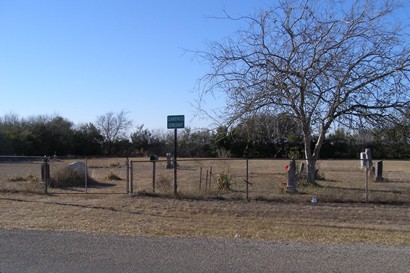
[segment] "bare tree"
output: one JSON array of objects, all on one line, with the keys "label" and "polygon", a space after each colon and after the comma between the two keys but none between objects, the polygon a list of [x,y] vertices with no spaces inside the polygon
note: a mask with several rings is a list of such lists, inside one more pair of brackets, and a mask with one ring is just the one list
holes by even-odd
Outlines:
[{"label": "bare tree", "polygon": [[118,113],[109,112],[103,115],[97,117],[96,126],[100,131],[107,145],[107,151],[110,155],[112,147],[112,144],[123,139],[127,139],[127,135],[128,131],[132,124],[132,121],[128,120],[126,112],[122,111]]},{"label": "bare tree", "polygon": [[209,50],[198,54],[211,66],[211,71],[201,79],[201,96],[223,92],[227,98],[226,112],[224,115],[231,124],[246,116],[265,111],[276,113],[282,112],[291,114],[298,120],[304,135],[304,149],[308,173],[307,182],[315,183],[315,166],[326,134],[333,124],[352,126],[369,122],[377,122],[393,117],[409,105],[409,82],[410,52],[407,45],[405,29],[394,23],[394,12],[400,9],[396,1],[355,0],[349,7],[345,1],[285,0],[272,9],[262,11],[254,16],[232,18],[227,13],[225,19],[245,21],[247,27],[238,31],[237,35],[220,42],[209,43]]}]

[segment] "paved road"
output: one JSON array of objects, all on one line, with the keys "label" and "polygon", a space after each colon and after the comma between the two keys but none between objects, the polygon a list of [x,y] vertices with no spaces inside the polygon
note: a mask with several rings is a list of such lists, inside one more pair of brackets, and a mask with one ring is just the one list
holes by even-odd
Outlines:
[{"label": "paved road", "polygon": [[187,272],[191,273],[210,272],[312,272],[316,273],[343,272],[356,272],[360,273],[373,272],[410,272],[410,246],[402,247],[395,247],[360,245],[323,245],[319,244],[247,241],[239,239],[227,240],[176,238],[159,238],[116,236],[78,233],[4,230],[0,229],[0,273],[45,272],[107,272],[111,273],[120,272]]}]

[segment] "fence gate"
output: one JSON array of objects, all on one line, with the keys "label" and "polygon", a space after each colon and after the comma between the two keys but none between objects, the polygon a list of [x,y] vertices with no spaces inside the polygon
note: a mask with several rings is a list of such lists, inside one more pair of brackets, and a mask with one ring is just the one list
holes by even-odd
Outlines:
[{"label": "fence gate", "polygon": [[127,193],[128,181],[128,162],[127,158],[99,158],[75,159],[51,158],[49,160],[50,176],[48,190],[47,188],[48,193],[108,193]]}]

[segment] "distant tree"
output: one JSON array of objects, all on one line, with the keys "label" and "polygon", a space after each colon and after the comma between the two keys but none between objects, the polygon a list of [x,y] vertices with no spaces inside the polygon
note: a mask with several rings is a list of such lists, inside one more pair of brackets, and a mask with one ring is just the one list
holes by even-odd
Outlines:
[{"label": "distant tree", "polygon": [[[240,142],[244,148],[243,155],[253,157],[275,157],[288,154],[291,148],[300,144],[302,133],[297,121],[291,116],[285,113],[283,113],[276,115],[269,113],[260,113],[260,114],[242,119],[239,124],[232,129],[232,141],[236,144]],[[240,145],[233,145],[236,146],[242,146]]]},{"label": "distant tree", "polygon": [[212,138],[212,146],[215,153],[218,157],[228,157],[230,156],[230,152],[232,148],[232,139],[230,131],[229,133],[229,128],[226,126],[219,126],[215,131]]},{"label": "distant tree", "polygon": [[60,116],[48,116],[44,115],[34,116],[24,119],[20,119],[15,115],[7,115],[0,120],[0,131],[4,139],[2,142],[3,150],[10,154],[23,155],[52,155],[56,153],[63,155],[70,153],[72,149],[73,123],[70,121]]},{"label": "distant tree", "polygon": [[381,127],[376,127],[372,129],[373,136],[373,140],[370,144],[373,148],[375,157],[376,156],[379,158],[388,158],[401,159],[410,157],[410,133],[409,135],[410,125],[406,117],[404,117],[401,121],[392,123]]},{"label": "distant tree", "polygon": [[97,117],[96,126],[100,131],[103,137],[106,148],[106,154],[112,154],[113,150],[113,144],[116,142],[121,141],[128,138],[128,131],[132,124],[132,121],[127,118],[127,113],[123,111],[119,112],[120,113],[109,112],[103,115]]},{"label": "distant tree", "polygon": [[73,154],[85,156],[86,155],[101,155],[102,149],[101,151],[101,146],[103,141],[103,137],[93,123],[89,123],[87,124],[82,124],[78,125],[74,131],[73,142]]},{"label": "distant tree", "polygon": [[30,147],[26,147],[30,154],[39,155],[54,155],[55,153],[61,155],[66,155],[70,153],[71,149],[73,133],[73,123],[70,121],[60,116],[53,117],[45,115],[40,115],[31,117],[24,121],[22,125],[24,129],[21,135],[25,140],[25,143],[30,144]]},{"label": "distant tree", "polygon": [[174,144],[173,143],[174,139],[174,135],[173,133],[168,131],[168,132],[163,131],[163,130],[158,129],[156,130],[151,130],[151,135],[149,147],[149,153],[159,155],[165,156],[167,152],[168,153],[173,151]]},{"label": "distant tree", "polygon": [[8,114],[0,118],[0,154],[4,155],[8,155],[17,154],[18,150],[16,144],[20,143],[18,137],[19,139],[19,133],[21,130],[21,122],[17,115],[13,114]]},{"label": "distant tree", "polygon": [[152,138],[152,134],[149,130],[144,128],[144,125],[138,125],[133,133],[132,132],[130,136],[133,148],[136,150],[137,154],[142,155],[143,155],[149,150],[149,146],[151,143]]},{"label": "distant tree", "polygon": [[13,146],[7,134],[1,131],[3,130],[0,127],[0,155],[12,155],[14,152]]},{"label": "distant tree", "polygon": [[360,153],[361,151],[361,147],[358,147],[353,136],[347,131],[343,128],[338,128],[333,132],[329,134],[324,142],[321,152],[321,158],[359,158]]},{"label": "distant tree", "polygon": [[226,19],[241,20],[247,23],[247,27],[239,30],[236,36],[223,41],[211,43],[207,52],[199,52],[200,56],[209,63],[211,71],[202,78],[202,96],[220,91],[226,95],[227,101],[225,116],[228,124],[235,124],[239,119],[262,112],[287,113],[296,119],[303,132],[304,152],[307,163],[307,183],[315,183],[315,166],[327,133],[333,124],[355,127],[366,123],[375,124],[394,118],[409,105],[410,89],[409,81],[410,53],[403,28],[394,24],[394,13],[398,8],[398,1],[357,0],[348,5],[343,1],[286,0],[278,2],[277,6],[249,17],[233,18],[227,15]]},{"label": "distant tree", "polygon": [[198,130],[194,131],[188,127],[183,130],[179,135],[178,144],[178,152],[179,156],[184,157],[206,157],[212,154],[211,148],[212,136],[210,130]]}]

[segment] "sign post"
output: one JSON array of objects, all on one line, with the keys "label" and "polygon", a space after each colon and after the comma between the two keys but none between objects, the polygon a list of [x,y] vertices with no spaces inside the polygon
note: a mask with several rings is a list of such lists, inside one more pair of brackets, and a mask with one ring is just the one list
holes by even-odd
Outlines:
[{"label": "sign post", "polygon": [[167,128],[170,129],[174,129],[174,167],[174,193],[176,196],[177,192],[177,129],[185,128],[184,127],[184,119],[185,121],[184,115],[170,115],[168,116],[167,117]]}]

